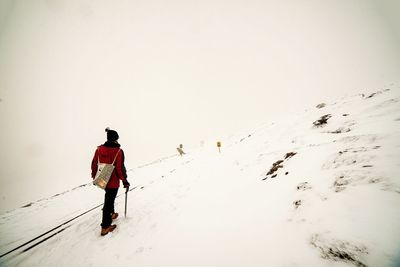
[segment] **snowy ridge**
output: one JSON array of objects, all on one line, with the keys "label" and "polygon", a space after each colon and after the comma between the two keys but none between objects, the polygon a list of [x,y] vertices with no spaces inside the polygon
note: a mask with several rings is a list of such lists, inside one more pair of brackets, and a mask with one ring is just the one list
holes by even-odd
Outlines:
[{"label": "snowy ridge", "polygon": [[[117,230],[104,237],[100,237],[101,206],[104,194],[93,186],[82,186],[54,197],[36,202],[0,216],[0,256],[59,225],[54,235],[29,250],[25,247],[14,251],[0,258],[0,266],[274,266],[399,266],[400,242],[400,140],[400,103],[399,88],[392,88],[343,98],[332,104],[321,103],[303,112],[260,126],[256,130],[240,133],[222,142],[221,154],[213,145],[191,150],[184,156],[168,157],[131,170],[129,176],[133,189],[128,196],[128,218],[121,216],[116,220]],[[116,201],[116,209],[123,215],[124,198],[122,191]],[[86,213],[70,222],[82,213]]]}]

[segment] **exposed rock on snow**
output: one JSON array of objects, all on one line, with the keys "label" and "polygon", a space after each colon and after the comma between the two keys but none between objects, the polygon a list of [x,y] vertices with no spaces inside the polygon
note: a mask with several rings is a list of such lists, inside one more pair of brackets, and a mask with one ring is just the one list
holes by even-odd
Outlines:
[{"label": "exposed rock on snow", "polygon": [[304,191],[312,188],[309,184],[308,182],[304,182],[300,183],[297,187],[297,191],[298,190]]},{"label": "exposed rock on snow", "polygon": [[[294,152],[289,152],[287,153],[286,153],[283,160],[279,160],[274,163],[273,164],[269,171],[267,172],[266,177],[262,180],[266,180],[268,177],[268,175],[272,175],[271,178],[275,178],[277,175],[278,174],[273,174],[279,170],[279,169],[284,167],[285,166],[281,165],[284,161],[289,159],[298,153]],[[284,174],[286,175],[289,173],[287,172]]]},{"label": "exposed rock on snow", "polygon": [[298,153],[295,152],[290,152],[286,153],[286,154],[284,158],[286,160],[292,157]]},{"label": "exposed rock on snow", "polygon": [[296,209],[301,205],[302,201],[301,200],[297,200],[293,202],[294,205]]},{"label": "exposed rock on snow", "polygon": [[352,129],[348,128],[341,127],[339,128],[334,131],[330,131],[327,133],[337,134],[350,132],[351,130]]},{"label": "exposed rock on snow", "polygon": [[317,120],[313,122],[313,125],[316,127],[321,127],[328,123],[327,122],[332,116],[331,114],[327,114],[325,115],[324,115]]},{"label": "exposed rock on snow", "polygon": [[367,267],[367,265],[363,263],[364,259],[363,260],[364,256],[368,254],[367,248],[363,245],[357,244],[359,245],[351,244],[350,242],[332,239],[328,240],[324,238],[319,234],[314,234],[311,239],[311,244],[315,247],[320,250],[321,257],[328,260],[339,261],[350,263],[358,267]]}]

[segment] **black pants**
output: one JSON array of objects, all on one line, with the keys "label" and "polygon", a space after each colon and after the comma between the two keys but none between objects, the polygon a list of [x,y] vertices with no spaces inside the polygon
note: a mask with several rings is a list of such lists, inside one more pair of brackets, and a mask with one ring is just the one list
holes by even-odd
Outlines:
[{"label": "black pants", "polygon": [[105,197],[103,209],[102,221],[101,226],[104,228],[108,227],[111,225],[112,219],[111,217],[114,212],[114,204],[116,196],[117,196],[118,188],[106,188],[105,191]]}]

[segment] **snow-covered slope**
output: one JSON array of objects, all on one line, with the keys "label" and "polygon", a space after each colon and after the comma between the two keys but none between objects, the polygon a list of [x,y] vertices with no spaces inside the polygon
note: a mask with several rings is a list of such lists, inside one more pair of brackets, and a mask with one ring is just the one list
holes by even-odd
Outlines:
[{"label": "snow-covered slope", "polygon": [[[219,154],[214,142],[192,151],[182,157],[169,157],[130,171],[129,176],[133,189],[128,195],[128,216],[123,218],[124,196],[122,191],[116,202],[120,217],[115,222],[118,226],[116,230],[104,237],[100,237],[101,206],[104,192],[88,183],[57,196],[39,201],[0,216],[0,256],[0,266],[308,266],[400,266],[400,238],[400,100],[399,89],[394,87],[372,93],[347,97],[330,104],[322,104],[294,115],[276,116],[276,120],[251,131],[244,132],[222,141],[222,150]],[[54,230],[5,255],[4,254],[54,228]]]}]

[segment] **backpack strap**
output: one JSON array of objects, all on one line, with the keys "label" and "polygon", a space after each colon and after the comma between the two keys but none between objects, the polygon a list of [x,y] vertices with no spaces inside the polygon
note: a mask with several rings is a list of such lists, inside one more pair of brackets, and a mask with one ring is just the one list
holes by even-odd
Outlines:
[{"label": "backpack strap", "polygon": [[114,164],[119,152],[120,152],[120,149],[119,149],[115,156],[114,161],[113,159],[112,165],[114,165]]}]

